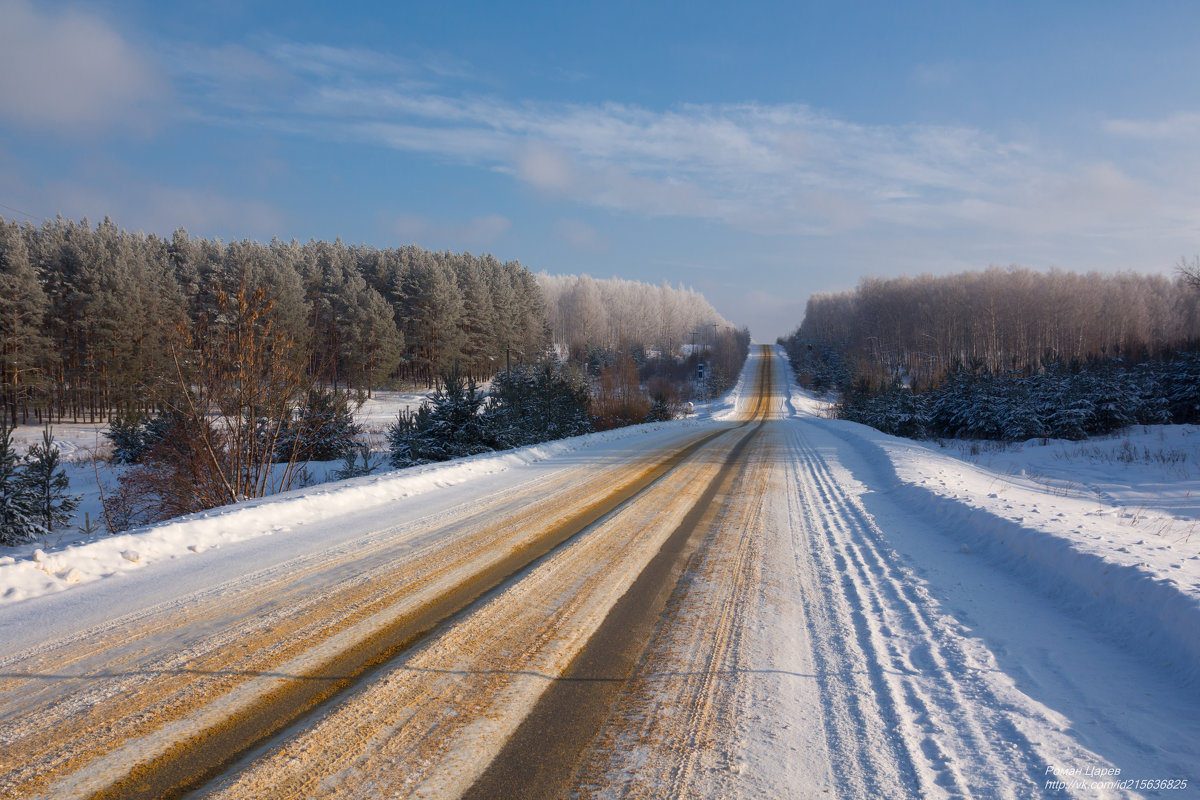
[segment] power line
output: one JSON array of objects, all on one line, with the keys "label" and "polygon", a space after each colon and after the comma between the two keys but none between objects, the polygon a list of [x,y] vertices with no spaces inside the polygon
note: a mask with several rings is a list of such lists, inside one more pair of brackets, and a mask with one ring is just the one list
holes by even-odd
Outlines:
[{"label": "power line", "polygon": [[29,213],[2,203],[0,203],[0,207],[19,214],[23,215],[27,217],[32,221],[36,221],[36,217]]}]

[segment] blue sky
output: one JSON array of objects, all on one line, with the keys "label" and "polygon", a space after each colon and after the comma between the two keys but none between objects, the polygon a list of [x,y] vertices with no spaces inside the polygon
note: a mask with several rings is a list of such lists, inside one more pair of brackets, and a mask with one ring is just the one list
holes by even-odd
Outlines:
[{"label": "blue sky", "polygon": [[810,293],[851,288],[864,276],[947,272],[1014,264],[1040,269],[1165,272],[1200,250],[1200,3],[1015,2],[569,3],[465,3],[153,2],[118,0],[72,4],[0,0],[0,216],[112,218],[125,228],[166,234],[177,227],[220,238],[336,238],[383,247],[409,243],[521,260],[533,270],[684,283],[700,289],[726,315],[766,341],[796,326]]}]

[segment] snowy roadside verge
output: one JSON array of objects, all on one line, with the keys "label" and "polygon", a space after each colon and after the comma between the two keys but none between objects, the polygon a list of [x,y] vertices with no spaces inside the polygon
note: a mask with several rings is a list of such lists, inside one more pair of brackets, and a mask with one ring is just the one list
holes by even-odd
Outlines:
[{"label": "snowy roadside verge", "polygon": [[698,425],[695,419],[628,427],[442,463],[432,464],[315,486],[189,515],[181,518],[84,543],[43,550],[32,545],[8,549],[9,555],[0,557],[0,605],[52,593],[175,558],[200,553],[226,545],[289,531],[296,527],[333,520],[340,515],[363,510],[493,476],[613,442]]},{"label": "snowy roadside verge", "polygon": [[821,426],[851,446],[865,468],[874,473],[867,484],[907,510],[933,523],[965,557],[983,557],[1076,611],[1089,627],[1113,638],[1174,673],[1188,684],[1200,683],[1200,541],[1148,533],[1145,527],[1132,525],[1123,510],[1098,499],[1054,493],[1021,476],[1005,475],[964,461],[927,444],[889,436],[855,423],[827,420]]}]

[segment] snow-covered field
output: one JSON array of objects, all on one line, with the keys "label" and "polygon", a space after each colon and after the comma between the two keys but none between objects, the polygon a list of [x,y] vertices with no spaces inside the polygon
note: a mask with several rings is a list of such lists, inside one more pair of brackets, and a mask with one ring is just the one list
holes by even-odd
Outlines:
[{"label": "snow-covered field", "polygon": [[[81,497],[73,527],[58,530],[33,546],[44,550],[72,545],[106,535],[100,494],[115,492],[122,466],[106,463],[112,447],[103,435],[108,423],[57,422],[52,425],[54,440],[61,452],[65,470],[71,485],[71,493]],[[360,438],[381,456],[386,449],[385,432],[401,411],[415,410],[428,395],[421,392],[385,391],[375,391],[355,415],[356,422],[362,426],[363,432]],[[33,445],[41,442],[43,431],[36,424],[19,425],[13,432],[13,442],[17,453],[25,453]],[[326,482],[340,466],[340,462],[323,463],[315,462],[308,466],[309,484],[317,484]],[[0,556],[16,554],[0,547]],[[95,532],[90,535],[79,529],[92,527]],[[18,548],[17,552],[31,552],[31,548]]]},{"label": "snow-covered field", "polygon": [[[62,454],[63,468],[70,482],[70,493],[80,498],[72,525],[58,530],[36,542],[15,547],[0,546],[0,564],[4,558],[32,557],[33,551],[55,552],[108,537],[101,497],[116,491],[123,466],[106,463],[111,446],[102,434],[108,423],[66,423],[55,423],[52,427],[55,442]],[[355,414],[355,420],[362,428],[359,439],[370,447],[377,473],[388,471],[386,431],[401,412],[415,411],[428,397],[428,393],[381,390],[374,393]],[[740,392],[736,390],[708,404],[699,404],[691,419],[726,419],[735,413]],[[342,462],[310,462],[305,469],[306,477],[299,488],[314,488],[333,479]],[[42,441],[42,429],[34,425],[21,425],[13,433],[14,448],[21,454]],[[0,583],[0,602],[3,602],[5,587]]]},{"label": "snow-covered field", "polygon": [[[786,361],[777,354],[775,413],[741,472],[642,662],[642,678],[629,684],[581,770],[580,796],[865,797],[1182,797],[1200,794],[1200,454],[1200,430],[1190,426],[1139,427],[1114,438],[1084,442],[1031,442],[1003,449],[961,442],[912,442],[823,416],[823,404],[788,381]],[[751,408],[755,358],[733,392],[690,420],[630,428],[504,453],[325,484],[95,541],[9,549],[0,567],[0,636],[15,652],[157,604],[272,579],[281,565],[337,564],[422,529],[420,520],[455,519],[473,504],[594,473],[743,415]],[[572,606],[567,588],[521,581],[510,590],[537,592],[548,609]],[[428,662],[452,696],[455,677],[483,674],[455,649],[450,671]],[[414,679],[408,667],[439,652],[436,641],[391,672],[397,688]]]}]

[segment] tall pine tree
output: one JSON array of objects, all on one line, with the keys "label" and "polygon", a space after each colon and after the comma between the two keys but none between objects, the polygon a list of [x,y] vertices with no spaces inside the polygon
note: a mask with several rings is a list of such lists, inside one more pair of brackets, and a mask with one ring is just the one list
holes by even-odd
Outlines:
[{"label": "tall pine tree", "polygon": [[18,424],[18,410],[29,403],[44,377],[40,366],[48,353],[49,341],[43,331],[44,319],[48,304],[20,230],[16,224],[0,222],[0,401],[6,407],[11,426]]}]

